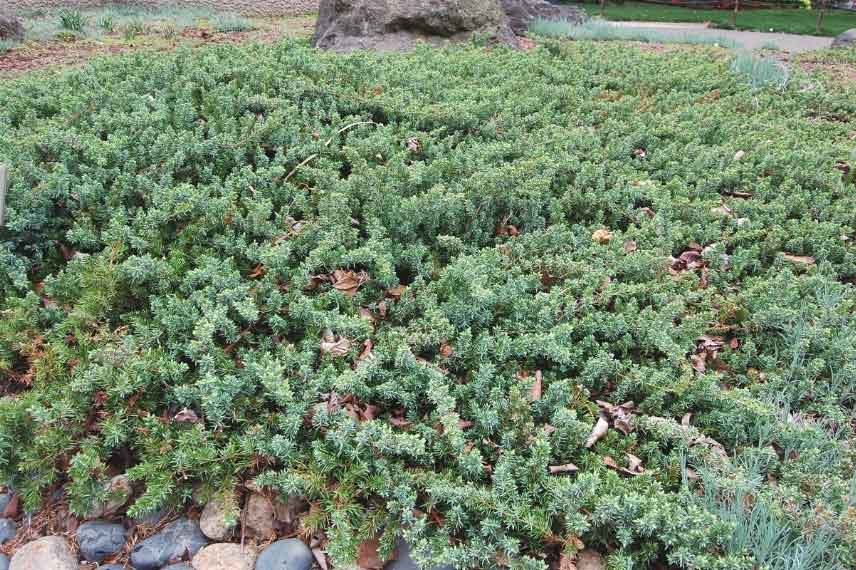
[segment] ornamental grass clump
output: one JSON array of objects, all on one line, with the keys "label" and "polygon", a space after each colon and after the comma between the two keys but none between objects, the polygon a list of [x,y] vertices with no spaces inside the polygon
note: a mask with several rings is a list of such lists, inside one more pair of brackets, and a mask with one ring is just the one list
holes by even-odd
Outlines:
[{"label": "ornamental grass clump", "polygon": [[247,482],[311,502],[299,527],[340,565],[354,560],[365,541],[379,540],[382,557],[402,535],[420,562],[466,568],[570,568],[583,547],[603,554],[611,568],[755,569],[853,567],[853,408],[856,403],[855,253],[856,195],[843,169],[852,167],[850,131],[856,108],[852,90],[752,88],[729,70],[730,56],[706,47],[660,53],[622,44],[550,41],[549,47],[523,51],[472,46],[398,54],[318,52],[299,42],[130,54],[52,76],[30,75],[0,85],[0,161],[12,166],[6,224],[0,231],[0,477],[14,485],[29,513],[63,484],[73,511],[82,515],[104,498],[109,477],[125,472],[136,489],[127,514],[136,517],[169,505],[180,510],[195,490],[227,498]]}]

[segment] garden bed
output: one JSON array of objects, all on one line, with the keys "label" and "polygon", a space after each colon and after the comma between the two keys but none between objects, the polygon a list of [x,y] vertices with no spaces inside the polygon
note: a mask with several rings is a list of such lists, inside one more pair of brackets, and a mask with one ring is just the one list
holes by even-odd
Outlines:
[{"label": "garden bed", "polygon": [[216,45],[161,54],[130,53],[51,77],[33,74],[0,85],[0,161],[12,165],[6,226],[0,230],[0,473],[31,512],[59,497],[72,528],[108,498],[105,484],[116,474],[129,476],[132,497],[115,515],[137,517],[166,508],[185,512],[192,499],[219,499],[235,517],[250,490],[306,499],[310,510],[290,528],[335,567],[356,559],[375,569],[402,535],[419,560],[462,568],[573,568],[580,551],[600,554],[614,567],[833,570],[854,564],[853,406],[856,395],[854,134],[856,106],[852,85],[827,86],[798,71],[787,81],[759,82],[751,65],[734,66],[729,51],[705,46],[657,51],[615,43],[545,41],[531,51],[468,47],[397,54],[327,54],[292,40],[273,45]]}]

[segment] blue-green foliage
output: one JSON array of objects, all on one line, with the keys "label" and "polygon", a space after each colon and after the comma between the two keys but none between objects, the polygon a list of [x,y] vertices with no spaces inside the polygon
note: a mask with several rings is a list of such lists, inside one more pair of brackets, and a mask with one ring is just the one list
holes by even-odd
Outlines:
[{"label": "blue-green foliage", "polygon": [[[554,42],[530,52],[474,47],[398,54],[325,54],[290,41],[274,46],[222,46],[102,60],[57,78],[26,77],[0,86],[0,157],[13,167],[7,227],[0,231],[0,370],[6,395],[0,401],[0,470],[34,508],[49,485],[69,480],[73,509],[82,513],[98,496],[110,470],[127,470],[143,491],[131,508],[134,515],[188,499],[195,482],[227,495],[245,479],[307,496],[315,507],[302,525],[326,531],[335,561],[352,559],[360,542],[380,531],[385,549],[403,532],[421,559],[464,567],[540,568],[578,540],[609,555],[612,568],[775,569],[846,567],[854,563],[852,420],[856,391],[854,312],[856,190],[835,164],[849,159],[856,96],[816,89],[750,92],[719,51],[703,48],[660,55],[619,45]],[[613,428],[589,449],[584,445],[599,415],[598,401],[636,403],[629,433]],[[717,359],[692,367],[703,334],[723,337]],[[365,272],[358,287],[332,287],[328,275],[335,270]],[[639,458],[645,471],[633,477],[608,466],[629,466],[628,454]],[[670,259],[704,248],[694,269]],[[795,563],[771,562],[770,549],[790,553]],[[571,463],[580,471],[551,475],[548,466]],[[543,373],[541,398],[531,398],[536,369]],[[174,419],[186,407],[201,421]],[[591,238],[607,228],[612,240]]]}]

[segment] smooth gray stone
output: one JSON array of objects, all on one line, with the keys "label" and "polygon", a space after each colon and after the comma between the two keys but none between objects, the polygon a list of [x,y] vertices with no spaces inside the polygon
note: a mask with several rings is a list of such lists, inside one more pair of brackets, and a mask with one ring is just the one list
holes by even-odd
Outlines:
[{"label": "smooth gray stone", "polygon": [[12,497],[13,496],[11,492],[8,492],[0,494],[0,513],[3,513],[8,505],[11,501]]},{"label": "smooth gray stone", "polygon": [[291,538],[275,542],[263,550],[256,560],[255,570],[308,570],[312,567],[314,560],[312,553],[308,547],[300,540]]},{"label": "smooth gray stone", "polygon": [[6,555],[0,554],[0,570],[9,570],[10,560]]},{"label": "smooth gray stone", "polygon": [[155,526],[172,512],[168,509],[162,509],[145,515],[139,518],[133,520],[136,525]]},{"label": "smooth gray stone", "polygon": [[99,562],[123,549],[126,542],[125,528],[120,524],[103,521],[91,521],[82,524],[77,531],[76,536],[82,558],[87,561]]},{"label": "smooth gray stone", "polygon": [[160,570],[195,570],[190,564],[186,563],[178,563],[167,566],[164,567]]},{"label": "smooth gray stone", "polygon": [[130,566],[127,567],[121,564],[109,564],[105,565],[99,565],[96,570],[134,570],[134,568]]},{"label": "smooth gray stone", "polygon": [[197,522],[186,519],[180,519],[168,525],[160,532],[143,541],[135,546],[131,553],[130,561],[137,570],[157,570],[161,568],[171,560],[179,560],[185,558],[191,558],[202,548],[208,544],[208,540],[202,533]]},{"label": "smooth gray stone", "polygon": [[3,544],[11,540],[16,536],[17,532],[17,525],[12,519],[4,518],[0,520],[0,544]]}]

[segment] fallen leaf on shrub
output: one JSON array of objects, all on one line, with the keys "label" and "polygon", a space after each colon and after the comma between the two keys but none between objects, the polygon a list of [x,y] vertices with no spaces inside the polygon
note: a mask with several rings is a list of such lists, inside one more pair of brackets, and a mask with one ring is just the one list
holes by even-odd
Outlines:
[{"label": "fallen leaf on shrub", "polygon": [[625,253],[631,253],[637,251],[637,242],[633,240],[626,240],[623,245],[623,246]]},{"label": "fallen leaf on shrub", "polygon": [[262,264],[258,264],[254,269],[249,275],[249,278],[253,279],[261,277],[265,274],[267,270]]},{"label": "fallen leaf on shrub", "polygon": [[452,346],[447,343],[443,343],[440,348],[440,355],[445,358],[448,358],[452,356],[454,352]]},{"label": "fallen leaf on shrub", "polygon": [[380,407],[372,404],[366,404],[363,408],[361,415],[361,419],[368,421],[376,419],[377,416],[380,411]]},{"label": "fallen leaf on shrub", "polygon": [[715,208],[711,208],[711,213],[719,215],[726,217],[733,217],[733,211],[728,205],[724,204],[722,206]]},{"label": "fallen leaf on shrub", "polygon": [[358,361],[369,360],[375,358],[372,351],[373,347],[373,343],[370,339],[366,339],[363,344],[363,348],[357,358]]},{"label": "fallen leaf on shrub", "polygon": [[625,435],[627,435],[632,431],[632,427],[631,423],[635,409],[635,403],[630,401],[620,405],[614,405],[608,402],[598,400],[596,402],[601,408],[608,418],[612,420],[614,427]]},{"label": "fallen leaf on shrub", "polygon": [[463,430],[471,427],[474,425],[472,421],[466,420],[459,420],[458,425],[459,428]]},{"label": "fallen leaf on shrub", "polygon": [[346,338],[342,337],[336,337],[328,328],[321,337],[320,349],[322,354],[330,354],[336,357],[340,357],[345,355],[349,352],[351,345],[350,341]]},{"label": "fallen leaf on shrub", "polygon": [[575,563],[576,557],[567,555],[563,552],[561,552],[559,560],[559,566],[558,570],[578,570]]},{"label": "fallen leaf on shrub", "polygon": [[412,137],[407,140],[407,147],[410,152],[416,153],[422,150],[422,144],[416,137]]},{"label": "fallen leaf on shrub", "polygon": [[585,443],[585,448],[590,448],[599,440],[606,435],[609,427],[609,424],[606,419],[602,417],[599,417],[597,422]]},{"label": "fallen leaf on shrub", "polygon": [[645,470],[642,466],[642,460],[636,456],[630,453],[626,453],[628,460],[628,471],[635,473],[641,473]]},{"label": "fallen leaf on shrub", "polygon": [[578,553],[576,562],[578,570],[604,570],[606,566],[600,553],[590,548],[587,548]]},{"label": "fallen leaf on shrub", "polygon": [[384,561],[380,559],[378,551],[379,545],[379,540],[376,538],[367,540],[360,544],[357,555],[357,564],[361,570],[381,570],[384,565]]},{"label": "fallen leaf on shrub", "polygon": [[321,548],[313,548],[312,551],[313,556],[316,561],[321,569],[322,570],[328,570],[328,566],[326,558],[326,554],[324,552]]},{"label": "fallen leaf on shrub", "polygon": [[411,422],[407,421],[405,418],[401,417],[389,417],[389,423],[394,426],[399,427],[405,427],[411,425]]},{"label": "fallen leaf on shrub", "polygon": [[641,148],[634,149],[633,154],[634,158],[642,159],[646,157],[648,152],[644,149],[642,148]]},{"label": "fallen leaf on shrub", "polygon": [[541,399],[542,393],[542,374],[540,370],[535,371],[535,379],[532,385],[530,393],[531,399],[532,401],[536,401]]},{"label": "fallen leaf on shrub", "polygon": [[[385,293],[387,297],[389,297],[396,300],[400,299],[406,289],[404,285],[399,285],[399,286],[387,289]],[[385,305],[382,311],[382,315],[386,314],[385,313]]]},{"label": "fallen leaf on shrub", "polygon": [[335,270],[331,275],[333,287],[351,297],[355,296],[359,287],[364,283],[368,275],[364,272],[359,272],[340,270]]},{"label": "fallen leaf on shrub", "polygon": [[815,264],[815,259],[810,256],[800,256],[787,253],[783,253],[783,257],[788,261],[793,263],[810,266]]},{"label": "fallen leaf on shrub", "polygon": [[597,230],[593,232],[592,236],[592,240],[600,244],[604,244],[609,242],[612,238],[612,233],[607,229],[603,228]]},{"label": "fallen leaf on shrub", "polygon": [[734,161],[739,161],[744,157],[746,153],[742,150],[739,150],[735,153],[734,157]]},{"label": "fallen leaf on shrub", "polygon": [[690,359],[692,363],[692,367],[699,373],[703,373],[706,371],[706,367],[705,358],[704,354],[695,354],[691,355]]},{"label": "fallen leaf on shrub", "polygon": [[551,474],[570,473],[576,472],[579,470],[577,466],[572,463],[570,463],[563,465],[549,466],[549,471]]},{"label": "fallen leaf on shrub", "polygon": [[310,275],[309,280],[307,284],[306,289],[311,291],[316,289],[323,283],[329,281],[329,277],[325,275]]},{"label": "fallen leaf on shrub", "polygon": [[649,207],[644,207],[639,210],[642,212],[648,217],[651,218],[655,217],[656,213],[655,214],[654,210]]},{"label": "fallen leaf on shrub", "polygon": [[174,421],[181,423],[198,423],[200,420],[196,413],[192,409],[185,408],[180,411],[174,416]]},{"label": "fallen leaf on shrub", "polygon": [[508,236],[515,237],[519,235],[520,233],[519,229],[515,226],[507,223],[507,220],[504,220],[497,225],[496,230],[496,236]]},{"label": "fallen leaf on shrub", "polygon": [[631,454],[627,453],[629,464],[628,468],[621,467],[611,456],[604,456],[603,461],[606,466],[610,468],[629,475],[640,475],[644,470],[641,466],[641,460],[637,457]]}]

